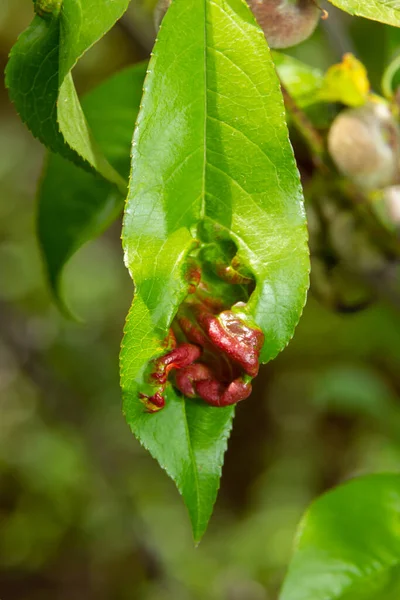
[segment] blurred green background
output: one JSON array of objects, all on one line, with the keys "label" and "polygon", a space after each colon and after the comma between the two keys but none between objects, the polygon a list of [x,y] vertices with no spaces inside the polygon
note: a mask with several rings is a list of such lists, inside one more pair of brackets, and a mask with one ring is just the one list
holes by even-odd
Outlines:
[{"label": "blurred green background", "polygon": [[[319,305],[311,295],[302,320],[288,349],[274,362],[261,369],[251,400],[239,404],[216,507],[206,536],[197,549],[193,545],[188,517],[172,482],[132,436],[122,416],[118,377],[118,353],[124,319],[131,301],[133,287],[122,261],[119,222],[100,239],[88,245],[69,263],[64,281],[68,299],[85,321],[80,324],[67,321],[56,310],[47,291],[35,236],[35,192],[44,152],[16,116],[3,85],[0,91],[0,596],[2,600],[124,599],[163,600],[209,599],[222,600],[275,600],[290,556],[296,524],[312,498],[344,479],[366,472],[398,470],[400,457],[400,306],[379,302],[360,314],[339,316]],[[384,65],[396,49],[398,34],[381,25],[347,17],[330,7],[330,18],[310,40],[291,53],[323,69],[352,49],[366,64],[377,89]],[[81,93],[122,67],[148,57],[154,35],[147,3],[133,3],[127,16],[81,60],[74,74]],[[32,18],[32,0],[0,0],[0,59],[3,71],[11,45]]]}]

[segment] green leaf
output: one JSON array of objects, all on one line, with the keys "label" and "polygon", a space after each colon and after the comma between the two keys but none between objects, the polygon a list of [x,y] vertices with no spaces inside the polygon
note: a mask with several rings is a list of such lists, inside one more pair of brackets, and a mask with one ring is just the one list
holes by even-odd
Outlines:
[{"label": "green leaf", "polygon": [[398,27],[400,26],[400,5],[398,0],[329,0],[331,3],[349,14],[363,17]]},{"label": "green leaf", "polygon": [[99,39],[110,29],[126,10],[129,0],[63,0],[37,0],[35,7],[37,14],[28,28],[20,37],[12,49],[6,71],[6,81],[10,96],[23,120],[35,136],[51,150],[80,165],[98,172],[106,179],[117,185],[123,194],[126,189],[126,183],[116,170],[109,164],[97,144],[89,128],[79,102],[72,78],[71,70],[79,58]]},{"label": "green leaf", "polygon": [[295,100],[299,107],[305,107],[319,101],[318,94],[323,84],[324,73],[319,69],[308,65],[302,62],[297,59],[278,51],[273,51],[272,56],[280,78],[293,99]]},{"label": "green leaf", "polygon": [[279,84],[265,39],[245,2],[241,0],[174,0],[163,21],[150,63],[142,105],[134,136],[131,180],[124,221],[123,235],[126,263],[135,281],[135,297],[127,320],[121,354],[121,380],[126,418],[136,436],[175,481],[188,507],[196,541],[203,535],[216,496],[222,461],[234,409],[211,408],[202,402],[185,401],[168,383],[167,407],[156,414],[145,414],[138,395],[146,392],[146,370],[148,362],[164,353],[163,342],[173,319],[188,290],[185,273],[188,254],[196,247],[203,225],[221,227],[237,246],[240,262],[254,274],[257,284],[244,310],[264,331],[266,338],[261,360],[270,360],[289,342],[305,302],[309,268],[305,219],[300,182],[288,136]]},{"label": "green leaf", "polygon": [[397,600],[400,596],[400,474],[379,474],[364,477],[351,481],[324,495],[312,504],[299,526],[294,554],[279,600]]},{"label": "green leaf", "polygon": [[370,90],[370,86],[365,66],[350,53],[345,54],[341,62],[330,67],[325,75],[318,69],[311,67],[292,57],[275,50],[272,54],[280,79],[287,89],[291,96],[301,108],[306,108],[315,103],[330,102],[339,102],[349,106],[360,106],[366,103]]},{"label": "green leaf", "polygon": [[[115,219],[122,209],[124,198],[113,184],[94,174],[83,170],[59,155],[49,154],[44,173],[39,187],[38,234],[44,258],[49,281],[56,298],[62,306],[59,284],[62,270],[66,262],[84,243],[98,235]],[[101,150],[116,170],[124,179],[128,178],[130,163],[130,150],[133,130],[139,108],[147,64],[143,63],[121,71],[100,85],[83,99],[83,109]]]}]

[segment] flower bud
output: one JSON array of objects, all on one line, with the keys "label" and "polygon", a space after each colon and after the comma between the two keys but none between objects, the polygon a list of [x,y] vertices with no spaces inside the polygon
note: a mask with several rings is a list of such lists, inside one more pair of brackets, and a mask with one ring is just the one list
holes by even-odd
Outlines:
[{"label": "flower bud", "polygon": [[368,191],[389,186],[395,182],[398,172],[399,134],[399,128],[386,104],[376,103],[369,103],[362,107],[344,110],[337,116],[332,125],[328,137],[328,148],[331,156],[338,170],[360,187]]},{"label": "flower bud", "polygon": [[308,38],[314,31],[318,23],[322,11],[314,0],[247,0],[248,3],[256,19],[264,33],[270,48],[286,48],[299,44]]},{"label": "flower bud", "polygon": [[383,190],[383,198],[387,214],[392,224],[398,229],[400,229],[400,185],[394,185],[396,186],[391,186]]},{"label": "flower bud", "polygon": [[44,19],[50,19],[58,16],[61,10],[63,0],[35,0],[34,5],[34,9],[36,14]]}]

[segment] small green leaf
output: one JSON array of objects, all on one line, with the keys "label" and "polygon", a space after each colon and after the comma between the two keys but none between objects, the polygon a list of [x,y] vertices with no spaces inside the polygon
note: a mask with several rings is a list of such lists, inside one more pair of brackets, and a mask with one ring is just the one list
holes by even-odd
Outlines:
[{"label": "small green leaf", "polygon": [[339,102],[349,106],[360,106],[366,103],[370,90],[370,85],[365,66],[350,53],[345,54],[341,62],[333,65],[328,69],[325,75],[318,69],[311,67],[292,57],[275,50],[272,54],[280,79],[299,107],[306,108],[315,103]]},{"label": "small green leaf", "polygon": [[233,414],[233,408],[213,408],[200,401],[186,400],[167,385],[166,408],[155,414],[146,414],[139,398],[148,386],[146,372],[149,362],[166,352],[163,343],[173,319],[189,290],[185,275],[188,256],[198,245],[203,227],[222,229],[236,246],[240,263],[255,277],[256,287],[243,311],[263,330],[266,340],[262,352],[262,361],[268,361],[284,348],[292,336],[305,302],[309,265],[305,221],[299,177],[288,136],[284,108],[275,69],[263,35],[244,0],[174,0],[162,23],[149,67],[142,104],[134,136],[131,180],[124,221],[123,235],[126,263],[135,281],[135,297],[127,320],[121,354],[121,380],[126,418],[136,436],[174,480],[188,507],[196,541],[204,533],[216,496],[224,452]]},{"label": "small green leaf", "polygon": [[[122,208],[124,198],[114,185],[93,173],[84,170],[57,154],[49,155],[39,188],[38,229],[39,241],[42,249],[49,281],[56,298],[61,303],[59,286],[61,273],[66,262],[84,243],[98,235],[117,217]],[[139,107],[147,64],[143,63],[121,71],[100,85],[83,99],[82,105],[87,119],[102,151],[112,165],[124,180],[128,178],[129,171],[131,139]]]},{"label": "small green leaf", "polygon": [[28,28],[20,37],[12,49],[6,71],[6,84],[9,90],[10,97],[15,104],[21,118],[27,125],[35,136],[51,150],[80,165],[96,171],[119,187],[121,193],[125,193],[126,184],[124,180],[108,162],[95,141],[87,123],[79,102],[72,78],[71,70],[79,58],[99,39],[110,29],[126,10],[129,0],[64,0],[61,5],[60,0],[37,0],[35,7],[37,14]]},{"label": "small green leaf", "polygon": [[324,74],[319,68],[312,67],[302,62],[297,59],[278,51],[273,51],[272,56],[280,78],[293,99],[295,100],[299,107],[305,107],[318,101],[318,93],[323,83]]},{"label": "small green leaf", "polygon": [[396,0],[329,0],[331,3],[349,14],[358,16],[399,27],[400,25],[400,3]]},{"label": "small green leaf", "polygon": [[364,477],[351,481],[326,494],[313,503],[301,522],[298,531],[294,554],[279,600],[397,600],[400,596],[400,474],[378,474]]}]

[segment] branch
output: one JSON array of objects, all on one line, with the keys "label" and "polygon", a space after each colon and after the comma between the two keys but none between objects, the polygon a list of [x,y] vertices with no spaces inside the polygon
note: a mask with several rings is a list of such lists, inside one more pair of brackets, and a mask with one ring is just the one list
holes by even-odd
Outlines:
[{"label": "branch", "polygon": [[281,80],[281,89],[286,109],[290,115],[294,125],[303,138],[309,150],[315,167],[320,170],[325,171],[327,168],[324,161],[325,150],[325,146],[323,138],[315,128],[309,118],[297,104]]}]

